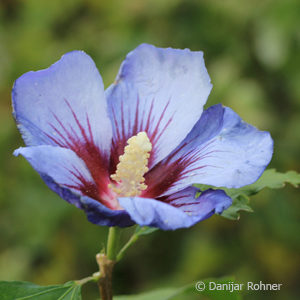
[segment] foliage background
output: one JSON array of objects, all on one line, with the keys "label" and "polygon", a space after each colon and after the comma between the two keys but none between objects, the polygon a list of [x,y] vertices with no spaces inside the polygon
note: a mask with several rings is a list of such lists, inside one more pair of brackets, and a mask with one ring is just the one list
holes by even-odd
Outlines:
[{"label": "foliage background", "polygon": [[[84,277],[97,270],[93,255],[102,247],[107,229],[90,224],[82,212],[63,201],[48,189],[39,177],[24,159],[12,157],[12,151],[23,144],[11,115],[10,93],[13,81],[26,71],[46,68],[66,52],[76,49],[84,50],[93,57],[102,75],[106,86],[112,82],[125,55],[143,41],[163,47],[187,48],[204,51],[206,64],[214,85],[207,106],[220,102],[231,107],[247,121],[264,130],[270,130],[275,141],[275,153],[270,166],[282,171],[290,169],[300,171],[299,157],[300,105],[300,45],[299,18],[300,3],[296,0],[257,0],[248,1],[234,0],[142,0],[112,0],[108,1],[92,0],[22,0],[0,0],[0,233],[0,279],[15,280],[26,280],[41,284],[53,284]],[[116,267],[114,286],[117,293],[135,293],[139,291],[170,285],[179,286],[207,277],[233,275],[238,282],[259,281],[284,284],[280,292],[245,293],[245,299],[297,299],[298,272],[300,264],[299,249],[300,244],[299,225],[299,191],[288,186],[285,190],[265,191],[252,198],[253,214],[243,214],[239,222],[230,221],[215,216],[190,229],[173,232],[159,232],[145,238],[134,247],[122,263]],[[96,299],[97,289],[91,285],[84,289],[85,299]],[[195,292],[195,299],[202,297]]]}]

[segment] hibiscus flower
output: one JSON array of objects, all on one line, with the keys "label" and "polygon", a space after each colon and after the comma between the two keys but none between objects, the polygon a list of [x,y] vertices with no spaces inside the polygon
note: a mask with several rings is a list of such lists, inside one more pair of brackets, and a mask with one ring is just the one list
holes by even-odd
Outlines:
[{"label": "hibiscus flower", "polygon": [[228,208],[232,202],[222,189],[200,191],[192,185],[198,183],[221,187],[236,188],[253,183],[258,179],[271,159],[273,148],[273,143],[269,133],[261,131],[246,123],[232,110],[219,104],[202,110],[212,87],[203,59],[203,53],[169,48],[161,49],[144,43],[128,54],[114,83],[105,91],[101,77],[92,59],[82,51],[74,51],[66,54],[48,69],[26,73],[16,80],[12,93],[14,116],[26,145],[16,150],[15,155],[23,155],[51,189],[66,201],[85,211],[90,222],[101,225],[127,227],[136,224],[158,227],[164,230],[171,230],[190,226]]}]

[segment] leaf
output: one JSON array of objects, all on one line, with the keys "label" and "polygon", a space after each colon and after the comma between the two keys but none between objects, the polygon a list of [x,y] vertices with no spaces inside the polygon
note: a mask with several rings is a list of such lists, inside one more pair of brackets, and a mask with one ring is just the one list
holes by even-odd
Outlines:
[{"label": "leaf", "polygon": [[263,174],[256,182],[250,185],[243,187],[239,189],[229,189],[229,194],[233,195],[240,194],[245,194],[249,196],[253,195],[257,193],[264,188],[278,189],[284,187],[288,183],[297,188],[300,183],[300,174],[294,171],[289,171],[285,173],[276,172],[276,169],[267,169]]},{"label": "leaf", "polygon": [[[278,172],[274,169],[267,169],[263,174],[255,183],[237,189],[219,188],[218,189],[223,189],[226,193],[229,196],[234,200],[231,206],[221,214],[221,216],[232,220],[238,220],[240,216],[239,212],[242,211],[253,212],[252,208],[249,205],[249,197],[257,193],[263,189],[266,188],[276,189],[284,187],[288,183],[297,188],[300,183],[300,174],[294,171],[290,171],[283,173]],[[209,189],[209,188],[216,189],[216,187],[198,184],[194,185],[202,191]]]},{"label": "leaf", "polygon": [[224,210],[221,214],[222,217],[232,220],[238,220],[240,217],[239,211],[253,212],[253,210],[249,205],[249,201],[250,201],[248,197],[243,195],[241,195],[236,198],[233,199],[233,203],[232,204],[228,209]]},{"label": "leaf", "polygon": [[149,234],[158,230],[158,228],[154,227],[149,227],[145,226],[143,227],[137,226],[137,227],[134,234],[138,236],[145,235]]},{"label": "leaf", "polygon": [[37,285],[33,283],[28,282],[12,281],[0,281],[0,290],[1,300],[49,300],[81,300],[81,286],[73,282],[68,282],[62,285],[42,286]]},{"label": "leaf", "polygon": [[[228,278],[223,279],[208,279],[204,280],[179,288],[166,288],[140,294],[136,295],[117,296],[113,298],[116,300],[153,300],[151,299],[159,300],[163,300],[182,299],[182,296],[186,296],[188,297],[183,299],[199,299],[199,296],[205,296],[205,299],[218,300],[240,300],[241,298],[239,291],[221,290],[216,290],[216,285],[213,284],[211,289],[210,287],[210,283],[222,284],[227,284],[229,287],[233,284],[235,284],[233,280]],[[206,288],[202,291],[198,291],[196,288],[196,285],[203,282]]]}]

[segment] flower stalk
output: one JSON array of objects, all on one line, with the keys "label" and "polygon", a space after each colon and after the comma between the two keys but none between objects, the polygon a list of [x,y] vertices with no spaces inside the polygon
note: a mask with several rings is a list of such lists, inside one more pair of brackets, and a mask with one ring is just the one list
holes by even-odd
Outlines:
[{"label": "flower stalk", "polygon": [[107,245],[107,258],[111,260],[115,260],[117,254],[121,230],[119,227],[110,227],[109,229]]}]

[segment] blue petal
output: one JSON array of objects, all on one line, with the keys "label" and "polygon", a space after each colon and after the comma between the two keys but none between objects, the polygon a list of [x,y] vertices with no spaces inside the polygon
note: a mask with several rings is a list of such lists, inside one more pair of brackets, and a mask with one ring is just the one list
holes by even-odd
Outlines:
[{"label": "blue petal", "polygon": [[87,196],[84,196],[76,187],[82,183],[79,178],[88,182],[93,182],[93,180],[83,161],[71,150],[63,148],[44,145],[40,146],[26,147],[15,150],[14,155],[23,155],[29,162],[32,166],[41,176],[50,189],[57,193],[60,197],[79,208],[85,211],[89,221],[97,225],[116,226],[124,227],[133,225],[134,224],[126,211],[122,210],[113,210],[105,206],[99,202]]},{"label": "blue petal", "polygon": [[[157,194],[164,195],[168,195],[183,189],[195,183],[206,184],[216,186],[224,186],[230,188],[236,188],[253,183],[259,178],[270,161],[273,153],[273,141],[268,132],[261,131],[241,120],[239,116],[229,108],[216,105],[203,112],[201,118],[187,137],[172,154],[147,174],[146,181],[148,188],[144,196],[157,197]],[[164,182],[170,182],[168,187]]]},{"label": "blue petal", "polygon": [[215,190],[209,189],[205,191],[198,197],[195,195],[200,191],[194,187],[189,187],[185,189],[178,192],[165,197],[163,201],[168,203],[193,216],[198,216],[202,220],[208,217],[214,213],[220,214],[232,204],[232,199],[222,190]]},{"label": "blue petal", "polygon": [[84,209],[88,219],[92,223],[102,226],[113,226],[126,227],[131,226],[135,224],[131,219],[128,213],[124,210],[113,210],[108,208],[97,201],[88,197],[84,196],[80,199],[83,209]]},{"label": "blue petal", "polygon": [[103,85],[101,77],[93,61],[88,55],[81,51],[73,51],[65,55],[57,62],[47,69],[35,72],[28,72],[15,81],[12,94],[15,117],[26,144],[30,147],[43,144],[54,145],[70,148],[74,141],[80,140],[81,144],[85,144],[88,140],[93,143],[106,154],[110,149],[112,133],[110,120],[107,113],[106,103]]},{"label": "blue petal", "polygon": [[[121,205],[128,213],[134,222],[135,222],[141,226],[149,226],[158,227],[164,230],[172,230],[189,227],[209,217],[215,213],[220,213],[225,209],[231,205],[231,199],[222,191],[217,191],[209,190],[201,194],[199,198],[195,199],[195,195],[198,190],[192,187],[170,196],[162,201],[160,201],[153,199],[137,197],[129,198],[118,198]],[[164,201],[169,201],[169,203],[163,202]]]},{"label": "blue petal", "polygon": [[164,49],[155,47],[144,43],[128,54],[120,69],[119,73],[114,84],[109,87],[106,92],[109,111],[113,126],[113,144],[115,148],[115,160],[118,160],[118,155],[122,154],[127,139],[141,131],[146,131],[153,145],[153,150],[150,157],[150,168],[169,154],[186,136],[191,130],[202,114],[203,108],[212,87],[209,76],[205,67],[202,52],[193,52],[187,49],[183,50],[168,48]]},{"label": "blue petal", "polygon": [[79,200],[80,193],[79,188],[82,183],[79,178],[81,178],[87,182],[93,182],[93,180],[83,161],[71,150],[59,147],[55,147],[46,145],[41,146],[23,147],[14,151],[15,156],[21,155],[26,158],[33,168],[38,172],[49,187],[55,192],[59,194],[62,198],[78,207],[81,207]]}]

